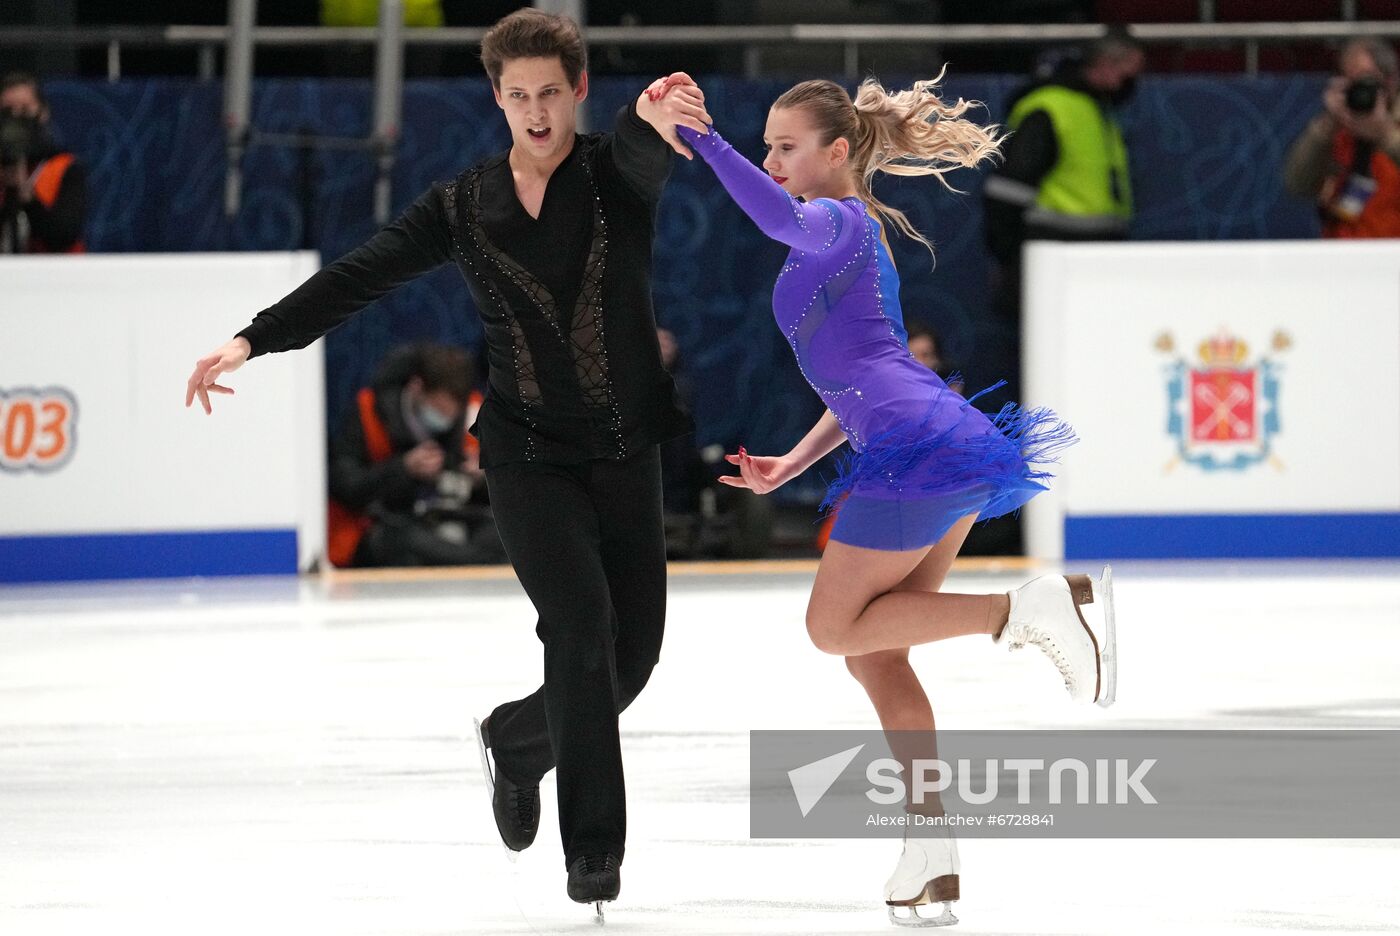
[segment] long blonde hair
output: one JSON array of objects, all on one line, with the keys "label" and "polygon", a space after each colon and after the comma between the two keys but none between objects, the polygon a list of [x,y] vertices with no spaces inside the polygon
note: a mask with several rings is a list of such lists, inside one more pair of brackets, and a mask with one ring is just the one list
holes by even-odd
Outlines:
[{"label": "long blonde hair", "polygon": [[955,103],[947,103],[936,93],[946,68],[934,79],[915,82],[912,89],[890,92],[872,77],[860,84],[854,101],[841,86],[829,80],[810,80],[792,87],[775,101],[773,108],[802,108],[810,114],[825,146],[844,136],[850,143],[848,162],[855,172],[858,194],[878,215],[932,250],[932,243],[915,228],[903,212],[875,198],[870,185],[877,172],[905,176],[934,175],[949,191],[957,191],[944,176],[953,169],[974,167],[998,154],[1003,137],[997,125],[982,126],[962,116],[980,103],[959,98]]}]

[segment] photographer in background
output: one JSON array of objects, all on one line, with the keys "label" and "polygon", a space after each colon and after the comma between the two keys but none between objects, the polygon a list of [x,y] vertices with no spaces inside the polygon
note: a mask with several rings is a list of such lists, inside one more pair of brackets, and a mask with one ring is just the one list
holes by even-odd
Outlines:
[{"label": "photographer in background", "polygon": [[1400,237],[1400,124],[1395,113],[1400,70],[1395,49],[1379,39],[1357,38],[1344,45],[1339,57],[1339,75],[1330,81],[1323,96],[1324,111],[1312,120],[1289,150],[1284,172],[1285,187],[1293,194],[1316,200],[1322,220],[1324,237],[1358,237],[1381,238]]},{"label": "photographer in background", "polygon": [[37,78],[27,73],[12,73],[0,80],[0,254],[79,253],[85,249],[81,239],[86,210],[86,171],[73,155],[57,146],[49,130],[50,111]]},{"label": "photographer in background", "polygon": [[480,397],[472,391],[472,365],[464,350],[429,344],[415,344],[390,352],[369,386],[360,390],[339,431],[331,439],[329,449],[329,506],[328,559],[339,567],[434,566],[505,562],[504,549],[497,534],[474,439],[464,433]]}]

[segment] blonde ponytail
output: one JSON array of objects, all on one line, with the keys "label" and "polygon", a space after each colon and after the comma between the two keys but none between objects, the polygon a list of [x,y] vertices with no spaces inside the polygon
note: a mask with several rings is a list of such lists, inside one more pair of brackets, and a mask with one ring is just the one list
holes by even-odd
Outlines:
[{"label": "blonde ponytail", "polygon": [[962,116],[978,103],[961,99],[949,104],[936,93],[946,69],[933,79],[915,82],[912,89],[891,93],[873,78],[862,82],[853,103],[843,88],[831,81],[810,81],[797,85],[779,98],[773,107],[801,107],[809,110],[826,146],[843,135],[850,143],[849,164],[855,172],[859,196],[881,217],[932,250],[931,242],[915,229],[904,213],[878,200],[871,189],[876,172],[905,176],[934,175],[949,191],[956,191],[944,175],[956,168],[972,168],[996,156],[1003,138],[997,125],[982,126]]}]

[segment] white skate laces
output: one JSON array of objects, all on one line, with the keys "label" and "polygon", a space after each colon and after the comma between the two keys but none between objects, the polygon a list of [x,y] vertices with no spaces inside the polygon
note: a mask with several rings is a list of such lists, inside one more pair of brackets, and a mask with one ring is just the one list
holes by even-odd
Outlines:
[{"label": "white skate laces", "polygon": [[[1096,703],[1102,707],[1110,706],[1116,698],[1116,628],[1114,616],[1111,569],[1106,566],[1098,582],[1086,575],[1044,576],[1008,593],[1010,608],[1007,623],[994,640],[1015,651],[1029,644],[1039,647],[1056,667],[1070,696],[1076,701]],[[1085,619],[1081,607],[1095,604],[1102,615],[1101,635],[1097,635]]]},{"label": "white skate laces", "polygon": [[1076,680],[1073,667],[1069,660],[1056,642],[1053,634],[1041,627],[1020,622],[1013,624],[1008,622],[1005,633],[1009,651],[1021,649],[1028,643],[1034,644],[1044,651],[1059,672],[1067,690],[1073,697],[1076,693]]}]

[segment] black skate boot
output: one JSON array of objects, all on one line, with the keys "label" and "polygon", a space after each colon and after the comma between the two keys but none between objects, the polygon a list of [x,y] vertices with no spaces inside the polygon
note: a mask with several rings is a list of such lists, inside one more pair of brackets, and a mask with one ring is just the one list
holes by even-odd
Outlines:
[{"label": "black skate boot", "polygon": [[522,851],[533,843],[537,834],[540,817],[539,784],[524,786],[516,784],[497,770],[487,753],[490,747],[487,722],[475,722],[482,766],[491,796],[494,816],[498,831],[506,848],[511,852]]},{"label": "black skate boot", "polygon": [[569,865],[568,872],[567,893],[571,900],[581,903],[595,903],[596,923],[603,923],[603,902],[615,900],[620,892],[620,860],[612,854],[584,856],[577,858]]},{"label": "black skate boot", "polygon": [[577,857],[568,867],[567,893],[571,900],[582,903],[615,900],[620,892],[620,861],[612,853]]}]

